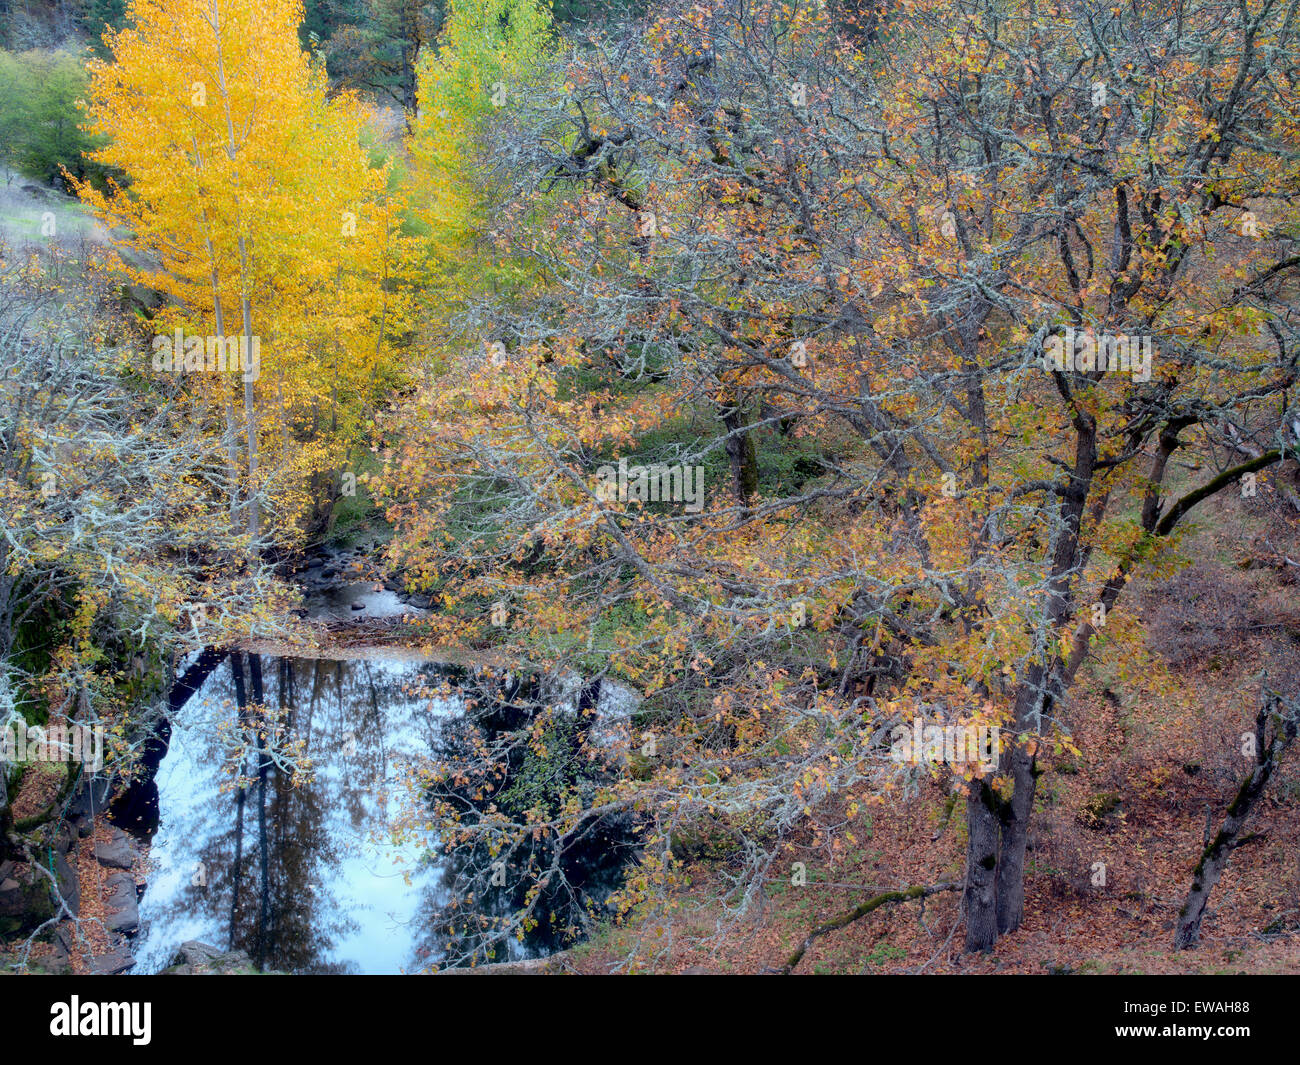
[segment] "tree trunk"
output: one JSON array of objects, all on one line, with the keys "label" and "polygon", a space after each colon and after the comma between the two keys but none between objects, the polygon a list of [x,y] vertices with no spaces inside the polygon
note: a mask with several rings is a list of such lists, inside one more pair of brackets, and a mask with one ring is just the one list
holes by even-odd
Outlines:
[{"label": "tree trunk", "polygon": [[748,420],[738,400],[735,405],[728,408],[721,416],[728,433],[725,445],[731,469],[733,491],[737,499],[743,506],[747,506],[758,487],[758,473],[755,446],[752,433],[745,431]]},{"label": "tree trunk", "polygon": [[1015,708],[1016,735],[1009,756],[1014,791],[1010,800],[1001,807],[1001,842],[996,883],[998,930],[1000,934],[1017,930],[1023,920],[1025,859],[1029,823],[1032,815],[1038,770],[1035,756],[1026,746],[1026,740],[1039,732],[1040,712],[1047,697],[1044,686],[1048,671],[1037,665],[1030,667],[1016,695]]},{"label": "tree trunk", "polygon": [[[1193,874],[1193,880],[1185,902],[1180,911],[1174,938],[1175,949],[1189,949],[1198,945],[1202,918],[1210,895],[1222,875],[1232,851],[1257,839],[1258,835],[1242,835],[1243,830],[1266,787],[1279,759],[1297,735],[1297,722],[1293,707],[1285,716],[1280,712],[1278,696],[1272,695],[1265,699],[1257,715],[1255,733],[1256,762],[1228,809],[1220,831],[1204,850]],[[1265,733],[1271,721],[1273,733],[1265,744]]]},{"label": "tree trunk", "polygon": [[988,780],[975,779],[969,782],[967,800],[968,834],[967,871],[964,898],[966,913],[966,936],[965,949],[969,952],[992,950],[998,935],[998,922],[996,900],[996,877],[1000,821],[997,807],[998,803]]},{"label": "tree trunk", "polygon": [[1003,805],[1001,823],[1001,848],[996,875],[997,925],[999,934],[1015,931],[1023,921],[1024,903],[1024,874],[1028,827],[1032,811],[1038,773],[1034,757],[1018,744],[1011,755],[1014,792],[1010,801]]},{"label": "tree trunk", "polygon": [[[243,393],[249,482],[247,488],[246,512],[248,536],[255,542],[260,530],[258,490],[259,445],[255,393],[248,365],[243,374]],[[240,298],[242,325],[242,351],[250,364],[253,344],[250,265],[247,237],[243,229],[242,211],[236,219],[239,258]],[[213,0],[211,24],[217,44],[216,67],[219,92],[224,105],[227,139],[226,152],[232,165],[239,150],[236,138],[224,70],[222,26],[218,4]]]}]

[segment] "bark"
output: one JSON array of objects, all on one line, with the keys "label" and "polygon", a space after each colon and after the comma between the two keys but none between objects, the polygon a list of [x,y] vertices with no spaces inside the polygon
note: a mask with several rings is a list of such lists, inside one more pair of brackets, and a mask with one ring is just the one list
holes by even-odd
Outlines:
[{"label": "bark", "polygon": [[[249,482],[247,488],[247,530],[251,541],[255,542],[259,534],[260,520],[258,497],[259,444],[255,393],[251,374],[244,372],[243,393]],[[242,218],[237,216],[240,288],[240,297],[243,350],[251,353],[253,338],[251,300],[250,255]],[[217,5],[214,0],[212,25],[217,41],[216,67],[219,92],[223,101],[227,136],[226,152],[232,164],[239,150],[236,138],[224,70],[220,15]]]},{"label": "bark", "polygon": [[1017,930],[1024,918],[1024,875],[1028,828],[1033,806],[1038,771],[1035,759],[1023,746],[1017,745],[1011,756],[1014,790],[1011,800],[1002,806],[1001,849],[996,873],[997,925],[999,935]]},{"label": "bark", "polygon": [[758,489],[758,474],[755,445],[752,434],[746,430],[748,421],[739,403],[727,408],[721,416],[728,433],[725,444],[731,470],[733,491],[738,501],[745,507]]},{"label": "bark", "polygon": [[1010,767],[1014,790],[1011,799],[1001,806],[1001,844],[996,875],[997,921],[999,934],[1015,931],[1024,919],[1024,875],[1028,828],[1032,813],[1037,778],[1040,774],[1035,758],[1026,747],[1026,739],[1038,732],[1041,708],[1046,698],[1044,687],[1046,672],[1041,666],[1031,667],[1017,694],[1015,711],[1016,741],[1009,754]]},{"label": "bark", "polygon": [[996,889],[1000,819],[998,800],[987,780],[973,780],[968,785],[967,806],[968,834],[967,868],[964,898],[966,913],[966,937],[965,948],[967,952],[991,951],[998,936]]}]

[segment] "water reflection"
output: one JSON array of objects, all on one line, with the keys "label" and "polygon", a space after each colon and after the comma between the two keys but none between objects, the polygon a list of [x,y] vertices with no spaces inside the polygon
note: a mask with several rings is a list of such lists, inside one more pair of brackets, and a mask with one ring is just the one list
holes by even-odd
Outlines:
[{"label": "water reflection", "polygon": [[[450,893],[480,873],[481,857],[472,851],[447,854],[408,828],[429,794],[412,785],[413,769],[433,752],[445,757],[471,731],[516,727],[532,713],[530,699],[555,697],[554,684],[392,657],[372,656],[346,661],[231,654],[208,668],[183,706],[173,705],[169,743],[152,779],[142,782],[131,818],[118,809],[115,820],[148,832],[149,786],[156,787],[158,825],[151,844],[152,872],[142,901],[136,972],[156,972],[168,963],[177,946],[188,938],[246,951],[261,968],[304,973],[391,973],[421,969],[446,959],[447,925],[440,918]],[[598,910],[631,853],[617,826],[602,826],[564,859],[582,890],[575,896],[545,900],[540,928],[509,948],[512,957],[537,955],[560,946],[559,929],[582,929],[583,913]],[[282,735],[268,746],[312,761],[310,780],[295,787],[289,763],[264,749],[250,705],[272,707]],[[500,916],[516,902],[506,890],[480,892],[482,910]],[[570,697],[574,710],[583,699],[619,702],[617,693],[575,690]]]}]

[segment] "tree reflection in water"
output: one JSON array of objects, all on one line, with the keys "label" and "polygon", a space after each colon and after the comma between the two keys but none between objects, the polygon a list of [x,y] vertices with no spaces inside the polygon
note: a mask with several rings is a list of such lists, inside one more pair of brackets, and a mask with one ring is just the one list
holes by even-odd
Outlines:
[{"label": "tree reflection in water", "polygon": [[[153,868],[142,903],[137,972],[158,971],[187,938],[247,951],[259,968],[306,973],[397,972],[490,957],[536,956],[559,948],[587,930],[633,854],[631,825],[596,817],[559,843],[551,836],[511,849],[502,868],[479,841],[444,846],[427,813],[451,800],[470,810],[494,801],[513,817],[546,804],[547,797],[593,789],[611,769],[588,757],[595,706],[621,705],[621,698],[594,685],[567,694],[554,682],[377,655],[349,660],[231,655],[215,665],[210,655],[194,694],[182,690],[171,706],[170,741],[158,766],[115,805],[115,820],[148,837],[150,796],[156,788],[158,817],[151,855]],[[483,742],[506,751],[507,777],[497,781],[495,800],[478,797],[471,781]],[[430,782],[428,764],[461,758],[468,769],[461,782]],[[540,758],[522,737],[541,720],[555,758]],[[311,769],[299,779],[270,752],[287,750]],[[528,904],[530,928],[519,938],[507,916]],[[276,741],[261,740],[257,723],[270,716],[279,727]],[[528,891],[544,868],[557,873],[533,896]],[[473,904],[452,906],[469,891]]]},{"label": "tree reflection in water", "polygon": [[464,700],[462,711],[448,718],[433,751],[433,777],[426,787],[431,818],[425,829],[434,839],[439,891],[426,899],[420,924],[429,931],[421,945],[422,955],[443,965],[463,965],[540,956],[572,945],[605,916],[605,904],[622,883],[624,868],[635,859],[635,827],[627,813],[600,814],[600,794],[617,781],[624,745],[600,741],[596,731],[613,732],[627,705],[616,692],[603,701],[601,681],[575,687],[542,676],[498,676],[481,672],[459,676],[456,681]]}]

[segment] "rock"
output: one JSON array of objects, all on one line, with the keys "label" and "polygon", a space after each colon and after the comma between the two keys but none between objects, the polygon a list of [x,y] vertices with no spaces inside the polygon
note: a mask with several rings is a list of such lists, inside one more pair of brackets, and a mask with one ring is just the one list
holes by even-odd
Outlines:
[{"label": "rock", "polygon": [[72,950],[77,938],[76,925],[71,921],[65,920],[56,925],[55,937],[57,943],[66,954]]},{"label": "rock", "polygon": [[110,783],[105,777],[95,777],[92,781],[80,784],[68,807],[66,815],[69,820],[89,819],[93,814],[102,814],[107,807],[110,788]]},{"label": "rock", "polygon": [[124,309],[130,312],[140,314],[144,317],[151,318],[167,301],[166,295],[142,285],[132,284],[126,284],[121,287],[120,301]]},{"label": "rock", "polygon": [[210,964],[221,958],[226,952],[210,945],[197,941],[187,941],[181,945],[171,962],[172,965],[188,964],[194,966],[201,966]]},{"label": "rock", "polygon": [[136,859],[136,854],[129,836],[119,829],[111,828],[111,840],[95,844],[94,856],[100,864],[107,867],[125,870],[131,869]]},{"label": "rock", "polygon": [[116,911],[108,914],[104,919],[105,925],[109,930],[123,932],[133,931],[138,927],[139,919],[137,891],[133,877],[129,873],[114,873],[108,877],[105,886],[107,890],[105,901],[107,909]]},{"label": "rock", "polygon": [[365,604],[362,602],[353,602],[351,605],[351,609],[354,611],[361,611],[365,610]]},{"label": "rock", "polygon": [[181,945],[168,968],[162,971],[164,975],[183,975],[251,973],[256,971],[249,956],[242,950],[226,951],[198,941],[187,941]]},{"label": "rock", "polygon": [[[114,934],[109,949],[97,956],[88,958],[87,962],[91,972],[98,975],[110,975],[124,972],[134,964],[134,957],[124,936]],[[65,920],[56,925],[54,940],[54,959],[57,966],[60,959],[66,960],[74,949],[86,952],[90,949],[91,941],[79,934],[78,927],[73,921]]]},{"label": "rock", "polygon": [[560,952],[553,955],[539,958],[483,964],[471,967],[456,967],[439,969],[435,975],[544,975],[562,972],[562,959],[567,952]]},{"label": "rock", "polygon": [[113,975],[123,973],[135,965],[135,959],[128,946],[122,945],[107,953],[90,959],[89,964],[89,971],[95,975]]},{"label": "rock", "polygon": [[54,859],[54,869],[59,891],[67,905],[68,909],[75,915],[79,914],[80,895],[79,882],[76,872],[69,863],[65,854],[56,851]]},{"label": "rock", "polygon": [[0,882],[0,937],[18,934],[34,928],[54,915],[55,909],[46,877],[27,866],[9,862],[7,866],[7,874]]},{"label": "rock", "polygon": [[9,917],[16,916],[22,913],[25,905],[25,894],[23,882],[13,876],[6,876],[0,883],[0,917]]},{"label": "rock", "polygon": [[32,960],[31,967],[33,971],[49,975],[65,975],[71,972],[71,961],[67,953],[59,947],[52,953]]}]

